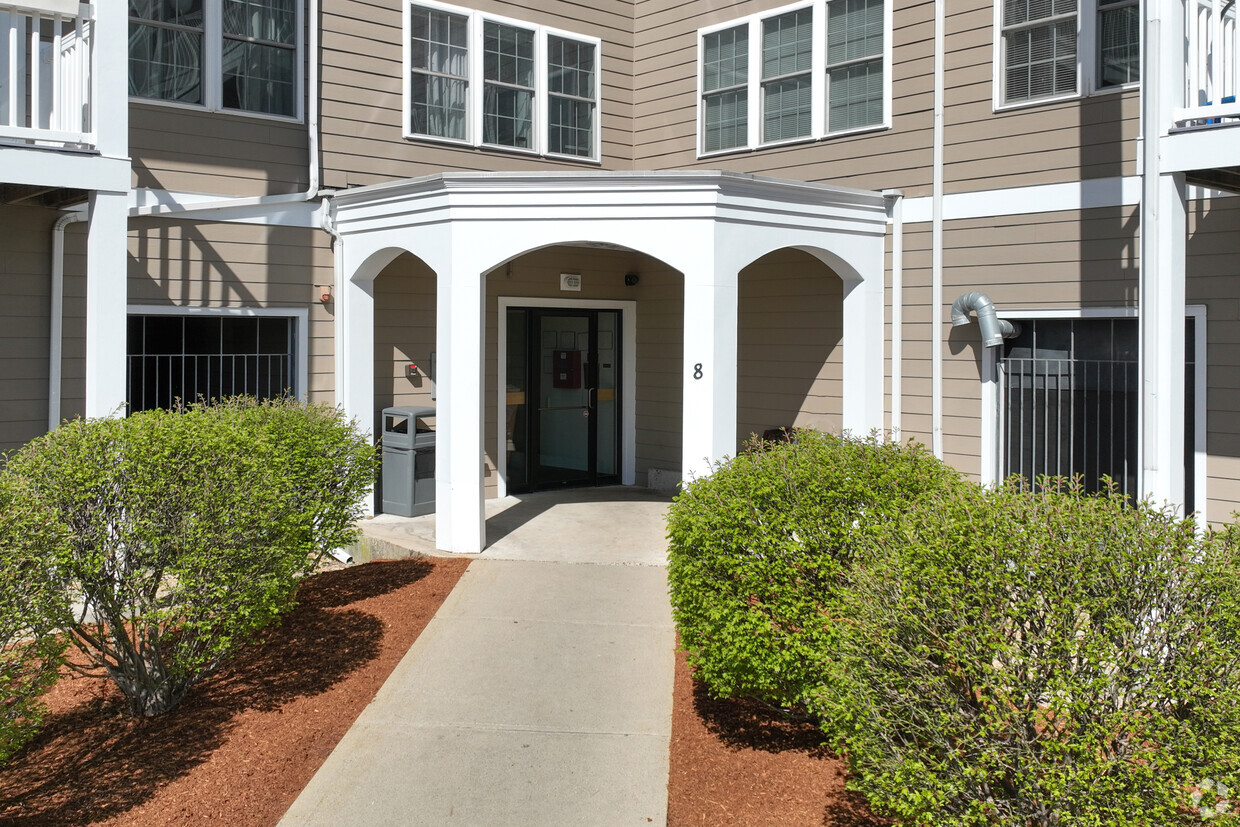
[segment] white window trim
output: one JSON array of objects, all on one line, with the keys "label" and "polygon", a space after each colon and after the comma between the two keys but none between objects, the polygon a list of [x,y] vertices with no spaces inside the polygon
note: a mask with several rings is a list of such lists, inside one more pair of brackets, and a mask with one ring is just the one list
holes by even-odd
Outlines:
[{"label": "white window trim", "polygon": [[[602,40],[596,37],[430,0],[405,0],[402,6],[402,134],[405,139],[465,147],[471,147],[585,163],[601,163],[602,109]],[[466,136],[464,140],[412,132],[411,72],[411,10],[415,6],[467,17],[468,62]],[[533,121],[534,147],[526,148],[487,143],[482,140],[483,96],[483,57],[484,25],[488,21],[534,32],[535,89],[532,117]],[[546,55],[548,35],[592,45],[595,51],[594,89],[595,117],[592,152],[589,157],[548,151],[549,127],[546,121],[549,93]]]},{"label": "white window trim", "polygon": [[[827,0],[808,0],[697,29],[696,88],[696,115],[697,157],[704,158],[818,141],[840,137],[890,129],[892,124],[892,64],[893,0],[884,0],[883,99],[883,120],[879,123],[831,132],[827,127],[826,74],[827,70],[826,51]],[[813,27],[811,76],[813,80],[811,119],[811,135],[768,142],[761,141],[762,106],[761,86],[762,52],[762,25],[764,20],[810,7],[813,12]],[[743,145],[710,151],[705,150],[703,64],[705,35],[747,25],[749,42],[747,90],[748,98],[747,142]]]},{"label": "white window trim", "polygon": [[1005,66],[1002,15],[1002,0],[996,0],[993,6],[992,71],[992,107],[994,112],[1008,111],[1101,95],[1111,94],[1139,88],[1140,81],[1105,87],[1098,86],[1097,71],[1098,52],[1097,29],[1098,3],[1094,0],[1078,0],[1076,61],[1077,67],[1077,87],[1075,92],[1059,95],[1007,103],[1003,101],[1003,84]]},{"label": "white window trim", "polygon": [[304,23],[305,5],[304,0],[298,0],[296,13],[294,114],[290,116],[223,107],[222,51],[224,39],[222,32],[223,0],[204,0],[203,55],[202,79],[204,103],[200,104],[129,95],[129,102],[178,109],[209,112],[290,123],[303,123],[305,112],[305,74]]},{"label": "white window trim", "polygon": [[127,318],[131,315],[263,317],[293,318],[295,322],[294,326],[297,392],[295,396],[300,401],[307,402],[309,397],[308,344],[309,312],[307,308],[295,308],[198,307],[159,305],[132,305],[127,305]]},{"label": "white window trim", "polygon": [[[1207,507],[1207,363],[1206,307],[1202,305],[1187,305],[1184,317],[1194,319],[1194,391],[1194,477],[1192,483],[1199,524],[1204,526]],[[998,357],[997,348],[982,348],[982,383],[981,406],[982,441],[980,479],[984,485],[994,485],[1001,481],[1001,418],[999,408]],[[997,312],[998,318],[1014,320],[1139,318],[1139,309],[1128,307],[1101,307],[1045,310],[1001,310]]]}]

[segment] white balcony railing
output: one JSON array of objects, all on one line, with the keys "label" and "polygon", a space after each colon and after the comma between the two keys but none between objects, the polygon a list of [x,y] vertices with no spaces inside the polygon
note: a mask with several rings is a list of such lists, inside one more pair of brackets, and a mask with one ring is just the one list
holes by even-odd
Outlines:
[{"label": "white balcony railing", "polygon": [[1185,0],[1185,92],[1182,106],[1176,109],[1173,118],[1177,127],[1240,123],[1240,103],[1236,102],[1237,89],[1240,85],[1240,64],[1237,60],[1237,19],[1236,0]]},{"label": "white balcony railing", "polygon": [[0,4],[0,142],[17,142],[31,145],[87,148],[95,146],[94,97],[91,74],[94,24],[91,5],[61,0],[30,0],[34,8]]}]

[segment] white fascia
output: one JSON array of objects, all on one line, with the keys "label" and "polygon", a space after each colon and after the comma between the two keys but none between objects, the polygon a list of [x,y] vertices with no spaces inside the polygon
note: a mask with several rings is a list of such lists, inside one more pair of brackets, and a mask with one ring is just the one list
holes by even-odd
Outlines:
[{"label": "white fascia", "polygon": [[[946,194],[943,198],[943,218],[948,221],[969,219],[1139,205],[1141,193],[1141,177],[1133,175],[1071,181],[1059,183]],[[904,221],[909,224],[929,222],[932,216],[932,198],[928,196],[906,198]],[[1235,197],[1234,193],[1197,186],[1188,186],[1187,200]]]}]

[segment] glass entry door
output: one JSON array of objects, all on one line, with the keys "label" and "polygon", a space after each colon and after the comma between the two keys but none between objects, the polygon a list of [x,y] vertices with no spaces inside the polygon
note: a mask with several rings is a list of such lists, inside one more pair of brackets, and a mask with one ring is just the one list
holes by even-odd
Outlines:
[{"label": "glass entry door", "polygon": [[611,484],[619,481],[619,440],[620,312],[605,310],[511,308],[508,316],[507,413],[508,485],[514,491],[573,485]]}]

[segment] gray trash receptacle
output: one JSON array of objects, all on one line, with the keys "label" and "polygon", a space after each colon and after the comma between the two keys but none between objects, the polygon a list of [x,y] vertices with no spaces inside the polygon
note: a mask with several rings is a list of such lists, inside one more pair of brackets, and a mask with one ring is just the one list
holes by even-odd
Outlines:
[{"label": "gray trash receptacle", "polygon": [[435,409],[399,406],[383,409],[382,416],[382,508],[384,513],[410,517],[435,512]]}]

